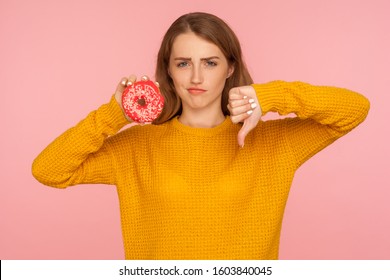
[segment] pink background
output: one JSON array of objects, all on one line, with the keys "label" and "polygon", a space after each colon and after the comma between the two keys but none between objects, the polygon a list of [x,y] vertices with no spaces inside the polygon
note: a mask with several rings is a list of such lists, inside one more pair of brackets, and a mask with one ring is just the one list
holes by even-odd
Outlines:
[{"label": "pink background", "polygon": [[310,160],[297,172],[290,195],[283,225],[280,253],[280,259],[390,259],[390,235],[389,128],[388,119],[390,72],[390,3],[385,0],[329,0],[325,1],[297,0],[183,1],[179,0],[151,1],[102,1],[0,0],[0,112],[1,122],[0,169],[1,175],[0,198],[0,259],[120,259],[124,258],[120,225],[118,202],[115,188],[101,185],[86,185],[62,190],[46,187],[35,181],[31,174],[31,162],[54,138],[86,116],[90,111],[107,102],[121,77],[133,73],[139,75],[148,74],[153,77],[156,55],[164,32],[178,16],[191,11],[203,11],[214,13],[227,21],[240,38],[248,66],[256,82],[261,83],[276,79],[305,81],[310,83],[345,87],[362,93],[371,100],[371,111],[365,122],[355,130]]}]

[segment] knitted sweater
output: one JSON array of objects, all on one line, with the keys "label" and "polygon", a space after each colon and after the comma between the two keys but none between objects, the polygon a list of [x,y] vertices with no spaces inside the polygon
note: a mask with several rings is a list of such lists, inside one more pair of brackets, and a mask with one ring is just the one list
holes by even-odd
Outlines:
[{"label": "knitted sweater", "polygon": [[297,117],[261,122],[246,137],[244,149],[237,145],[237,135],[241,125],[232,123],[228,116],[220,126],[212,128],[194,128],[183,125],[175,118],[161,125],[148,125],[131,127],[118,133],[121,128],[128,123],[114,98],[107,104],[92,112],[78,124],[61,135],[36,158],[33,164],[33,175],[43,184],[60,188],[78,184],[103,184],[116,185],[120,204],[121,221],[126,259],[277,259],[283,214],[294,174],[298,167],[316,153],[351,130],[364,120],[369,110],[369,101],[360,94],[341,88],[309,85],[301,82],[274,81],[264,84],[254,85],[263,114],[272,111],[281,114],[295,113]]}]

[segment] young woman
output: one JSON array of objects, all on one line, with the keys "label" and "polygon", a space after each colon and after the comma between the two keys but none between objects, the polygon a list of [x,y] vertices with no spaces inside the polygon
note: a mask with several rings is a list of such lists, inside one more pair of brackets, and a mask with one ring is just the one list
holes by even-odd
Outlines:
[{"label": "young woman", "polygon": [[[177,19],[165,34],[158,55],[156,77],[166,101],[162,114],[151,125],[135,126],[118,133],[121,128],[129,122],[122,110],[121,97],[125,86],[136,81],[136,76],[123,78],[110,102],[92,112],[78,124],[61,135],[36,158],[33,164],[33,175],[43,184],[60,188],[78,184],[105,184],[116,185],[119,197],[124,247],[127,259],[277,259],[283,214],[293,176],[298,167],[316,153],[350,131],[365,119],[369,109],[369,101],[360,94],[341,88],[311,85],[301,82],[274,81],[264,84],[254,84],[243,61],[239,42],[233,32],[221,19],[207,13],[189,13]],[[295,113],[297,117],[263,122],[259,118],[270,110],[283,115]]]}]

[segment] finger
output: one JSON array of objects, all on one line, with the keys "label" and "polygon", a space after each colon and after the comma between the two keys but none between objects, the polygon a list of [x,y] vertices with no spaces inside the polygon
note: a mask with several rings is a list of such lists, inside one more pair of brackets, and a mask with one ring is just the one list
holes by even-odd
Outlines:
[{"label": "finger", "polygon": [[248,98],[244,96],[247,96],[243,94],[242,94],[239,88],[238,87],[236,88],[232,88],[229,92],[229,100],[238,100]]},{"label": "finger", "polygon": [[120,84],[123,86],[126,86],[128,79],[125,77],[124,76],[121,80]]},{"label": "finger", "polygon": [[240,100],[248,98],[247,96],[238,92],[230,92],[229,94],[229,98],[230,102],[232,100]]},{"label": "finger", "polygon": [[[233,108],[249,104],[248,99],[238,99],[236,100],[229,100],[229,105]],[[253,100],[252,98],[251,100]]]},{"label": "finger", "polygon": [[120,80],[120,81],[118,85],[117,84],[116,92],[121,92],[119,93],[123,92],[123,91],[126,87],[127,86],[128,78],[124,77]]},{"label": "finger", "polygon": [[253,114],[253,110],[249,110],[249,111],[242,113],[238,115],[231,115],[230,118],[232,122],[236,124],[242,122],[243,122],[247,119]]},{"label": "finger", "polygon": [[261,110],[256,110],[256,111],[244,120],[243,125],[240,130],[237,136],[237,140],[240,147],[244,147],[244,142],[246,137],[251,130],[255,128],[260,120],[261,116]]},{"label": "finger", "polygon": [[[241,106],[235,107],[231,107],[230,105],[230,109],[231,115],[235,116],[236,115],[240,115],[246,112],[248,112],[247,113],[256,109],[257,105],[256,103],[248,103],[246,104]],[[249,114],[251,114],[250,112]]]},{"label": "finger", "polygon": [[245,139],[248,134],[256,125],[255,126],[252,122],[246,121],[243,125],[238,134],[237,139],[239,146],[243,148],[244,147]]},{"label": "finger", "polygon": [[149,79],[149,77],[145,75],[141,77],[141,80],[144,81],[148,81]]},{"label": "finger", "polygon": [[136,81],[136,77],[135,75],[131,75],[128,77],[124,77],[122,78],[117,86],[115,93],[115,97],[118,103],[122,106],[122,100],[121,102],[122,95],[127,86],[128,86],[135,82]]},{"label": "finger", "polygon": [[128,79],[126,86],[130,86],[134,84],[136,82],[137,78],[134,74],[133,74],[129,76]]},{"label": "finger", "polygon": [[229,100],[229,102],[232,107],[236,107],[248,104],[256,103],[256,102],[255,98],[249,98],[247,97],[245,98],[233,100]]},{"label": "finger", "polygon": [[254,87],[248,86],[242,86],[244,87],[239,87],[231,89],[229,92],[229,100],[236,100],[243,99],[247,99],[256,95],[256,93],[253,88]]}]

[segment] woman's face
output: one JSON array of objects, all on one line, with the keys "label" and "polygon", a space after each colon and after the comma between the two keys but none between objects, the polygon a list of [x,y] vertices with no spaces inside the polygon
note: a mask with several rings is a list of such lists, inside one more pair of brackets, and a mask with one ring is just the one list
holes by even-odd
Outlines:
[{"label": "woman's face", "polygon": [[222,93],[226,80],[233,73],[233,67],[229,66],[227,60],[218,46],[198,36],[194,32],[189,32],[177,36],[173,44],[169,64],[169,74],[173,81],[177,93],[182,100],[183,110],[192,109],[210,109],[221,110],[221,101]]}]

